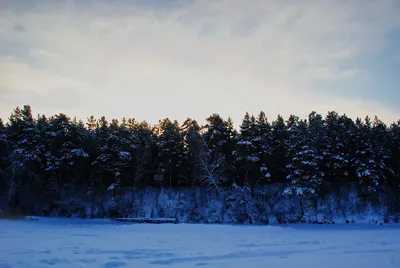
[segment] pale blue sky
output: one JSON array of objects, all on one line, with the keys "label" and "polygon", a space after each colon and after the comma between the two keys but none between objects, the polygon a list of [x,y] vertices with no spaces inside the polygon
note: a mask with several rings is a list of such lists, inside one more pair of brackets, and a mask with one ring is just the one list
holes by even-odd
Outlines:
[{"label": "pale blue sky", "polygon": [[238,125],[245,112],[256,113],[263,110],[272,121],[279,113],[287,118],[291,113],[304,117],[314,110],[324,115],[331,110],[353,116],[376,115],[387,123],[398,120],[400,116],[398,101],[400,97],[400,0],[306,0],[302,1],[290,0],[218,0],[170,1],[155,0],[79,1],[11,1],[0,1],[0,117],[6,119],[15,107],[30,104],[35,112],[50,115],[61,112],[84,119],[92,114],[109,118],[133,117],[153,123],[164,117],[181,120],[191,117],[203,122],[208,115],[216,112],[225,117],[231,116]]}]

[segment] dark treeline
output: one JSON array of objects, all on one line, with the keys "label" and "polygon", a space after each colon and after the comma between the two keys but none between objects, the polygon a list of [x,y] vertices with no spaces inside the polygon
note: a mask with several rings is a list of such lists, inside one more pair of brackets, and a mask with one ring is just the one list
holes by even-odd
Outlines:
[{"label": "dark treeline", "polygon": [[89,196],[112,191],[115,197],[123,189],[135,190],[146,186],[161,187],[185,187],[202,186],[217,190],[232,186],[244,186],[252,193],[257,186],[280,183],[286,185],[282,195],[320,196],[329,191],[335,191],[351,183],[357,185],[359,192],[368,195],[384,193],[393,201],[398,202],[400,186],[400,121],[388,126],[377,118],[369,118],[353,120],[345,115],[330,112],[324,117],[312,111],[306,120],[293,115],[286,120],[280,116],[270,123],[263,112],[255,117],[246,113],[238,131],[234,129],[232,120],[226,120],[215,114],[208,117],[206,125],[200,126],[195,120],[187,119],[183,124],[167,119],[160,120],[157,125],[152,126],[144,122],[137,122],[134,118],[108,121],[104,117],[97,119],[92,116],[85,122],[70,118],[63,113],[48,118],[43,115],[33,116],[30,106],[15,109],[6,123],[0,121],[0,188],[4,207],[18,207],[22,209],[29,204],[20,202],[22,195],[32,201],[45,199],[49,202],[57,202],[63,190],[86,192]]}]

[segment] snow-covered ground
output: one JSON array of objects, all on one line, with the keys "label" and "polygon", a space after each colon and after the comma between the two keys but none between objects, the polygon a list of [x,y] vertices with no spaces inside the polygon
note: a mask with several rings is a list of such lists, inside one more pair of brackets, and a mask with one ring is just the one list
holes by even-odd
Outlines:
[{"label": "snow-covered ground", "polygon": [[235,267],[253,268],[262,267],[333,267],[337,268],[370,267],[400,267],[400,226],[396,225],[310,225],[295,225],[287,227],[269,226],[245,226],[182,224],[153,225],[149,224],[118,224],[106,220],[42,219],[38,221],[18,221],[0,220],[0,268],[47,267],[137,267],[141,268],[154,267]]}]

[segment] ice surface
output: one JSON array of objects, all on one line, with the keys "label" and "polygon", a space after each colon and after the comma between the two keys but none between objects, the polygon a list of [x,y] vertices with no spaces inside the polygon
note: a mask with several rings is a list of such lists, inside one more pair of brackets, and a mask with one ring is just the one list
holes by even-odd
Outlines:
[{"label": "ice surface", "polygon": [[143,268],[154,267],[205,267],[209,268],[222,267],[250,267],[254,268],[263,267],[333,267],[350,268],[357,267],[370,268],[383,267],[388,268],[400,266],[400,225],[369,225],[365,224],[337,225],[295,225],[287,227],[269,226],[242,226],[220,225],[178,224],[153,225],[149,224],[119,224],[106,220],[62,219],[48,219],[41,218],[37,221],[22,221],[0,220],[0,267],[139,267]]}]

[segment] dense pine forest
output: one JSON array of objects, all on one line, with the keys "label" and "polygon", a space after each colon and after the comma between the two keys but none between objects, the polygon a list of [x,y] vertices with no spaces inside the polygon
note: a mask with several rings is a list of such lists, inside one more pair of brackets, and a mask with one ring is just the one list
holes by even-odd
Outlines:
[{"label": "dense pine forest", "polygon": [[[286,119],[279,115],[271,122],[262,111],[256,116],[246,113],[238,130],[234,128],[232,120],[213,114],[207,118],[205,125],[199,125],[196,120],[188,119],[181,124],[166,118],[153,125],[130,118],[108,120],[104,117],[98,119],[91,115],[85,122],[60,114],[49,117],[42,115],[34,116],[29,105],[22,108],[16,107],[6,122],[0,121],[0,209],[16,209],[29,213],[64,216],[93,217],[126,216],[173,217],[183,218],[187,221],[230,222],[269,222],[272,214],[279,221],[312,221],[304,216],[314,211],[316,215],[334,203],[336,208],[328,208],[332,216],[325,211],[324,220],[334,219],[333,211],[342,212],[345,218],[359,212],[357,208],[374,207],[380,209],[386,218],[397,213],[400,198],[400,121],[389,126],[377,118],[353,119],[331,111],[325,116],[312,112],[305,120],[293,115]],[[349,207],[351,192],[357,204],[354,208]],[[231,210],[228,221],[223,216]]]}]

